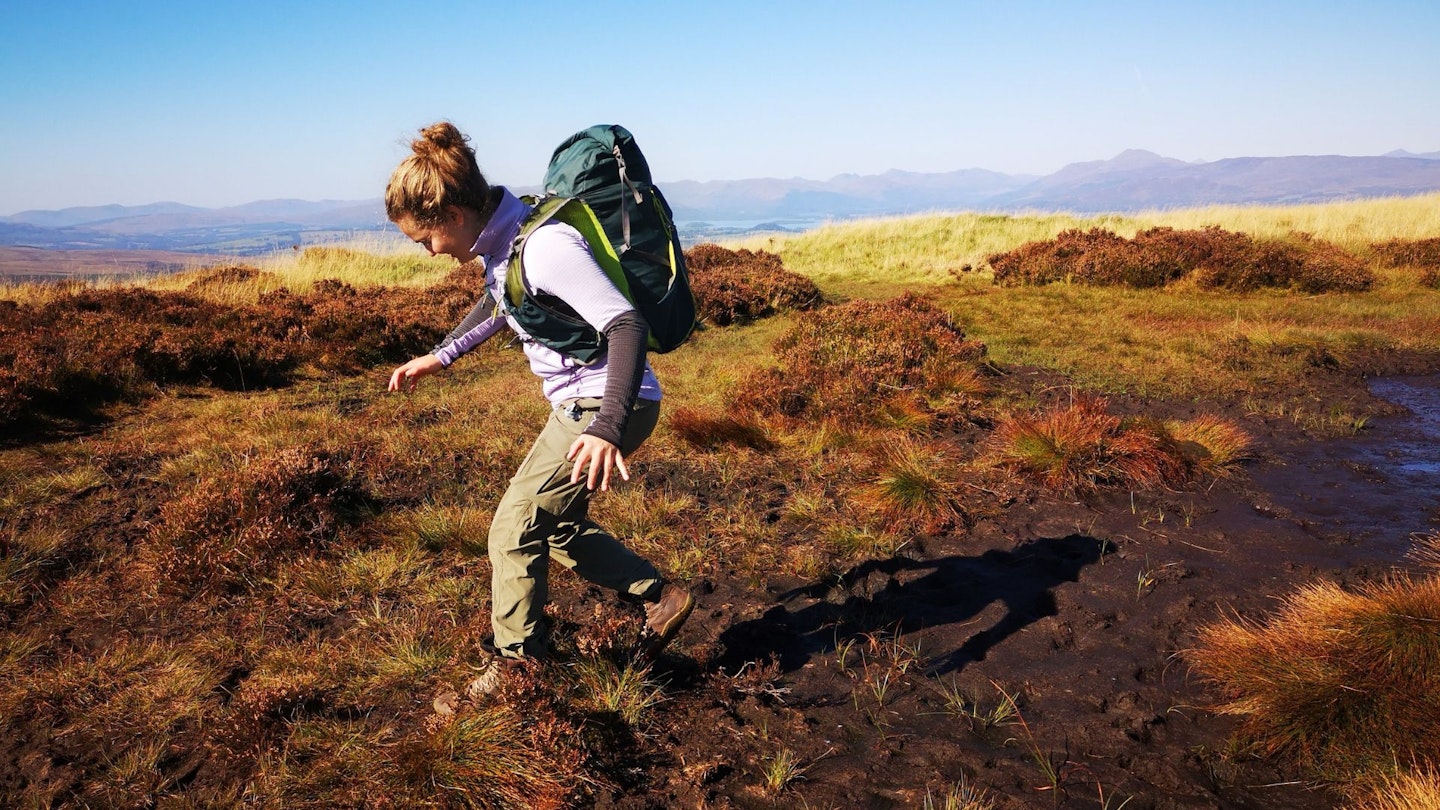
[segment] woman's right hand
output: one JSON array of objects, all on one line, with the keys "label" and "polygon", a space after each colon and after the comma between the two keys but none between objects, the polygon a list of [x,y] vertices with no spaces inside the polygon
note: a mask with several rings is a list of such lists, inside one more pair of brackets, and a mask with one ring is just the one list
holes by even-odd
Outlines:
[{"label": "woman's right hand", "polygon": [[410,391],[414,389],[420,378],[436,373],[444,368],[439,359],[434,354],[428,354],[411,360],[394,370],[390,378],[388,391]]}]

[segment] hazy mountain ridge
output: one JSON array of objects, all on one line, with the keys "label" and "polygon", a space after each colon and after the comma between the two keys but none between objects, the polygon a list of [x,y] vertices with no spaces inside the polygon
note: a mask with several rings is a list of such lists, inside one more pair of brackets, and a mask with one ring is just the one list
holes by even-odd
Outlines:
[{"label": "hazy mountain ridge", "polygon": [[[1012,175],[981,169],[923,173],[894,170],[877,175],[842,174],[828,180],[763,178],[727,181],[662,181],[683,236],[693,239],[709,235],[812,224],[825,220],[949,210],[1064,210],[1087,213],[1228,204],[1301,203],[1440,191],[1440,152],[1416,153],[1399,150],[1373,157],[1329,156],[1250,157],[1191,163],[1132,148],[1110,159],[1070,164],[1047,176]],[[332,240],[354,233],[389,229],[381,200],[313,201],[278,198],[212,210],[168,201],[140,206],[111,205],[24,212],[0,218],[0,245],[63,249],[155,250],[248,254]]]}]

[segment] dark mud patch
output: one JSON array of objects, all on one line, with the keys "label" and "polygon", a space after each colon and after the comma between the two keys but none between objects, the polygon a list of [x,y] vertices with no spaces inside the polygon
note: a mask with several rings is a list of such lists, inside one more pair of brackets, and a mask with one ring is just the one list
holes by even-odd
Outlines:
[{"label": "dark mud patch", "polygon": [[[1032,495],[1003,503],[973,489],[965,505],[978,519],[963,532],[918,538],[895,557],[863,563],[837,576],[809,582],[774,576],[760,587],[740,571],[722,572],[710,582],[669,663],[675,670],[664,721],[669,766],[652,769],[640,784],[607,798],[612,807],[903,807],[942,806],[945,793],[959,783],[983,787],[996,808],[1062,807],[1189,808],[1332,808],[1344,805],[1337,793],[1305,780],[1294,765],[1257,758],[1233,738],[1237,720],[1212,712],[1216,695],[1190,672],[1185,656],[1201,627],[1238,616],[1260,621],[1297,587],[1323,580],[1354,584],[1382,577],[1402,563],[1412,534],[1435,526],[1439,504],[1428,451],[1439,444],[1422,424],[1425,400],[1402,399],[1411,388],[1435,393],[1440,377],[1409,380],[1400,392],[1339,373],[1326,378],[1318,400],[1375,415],[1355,437],[1319,442],[1292,419],[1246,413],[1237,403],[1156,402],[1116,396],[1114,411],[1184,419],[1206,411],[1233,418],[1256,438],[1256,460],[1230,477],[1178,491],[1100,491],[1072,496]],[[779,788],[766,782],[781,756],[799,764],[799,775]],[[1025,721],[994,719],[1008,695]]]}]

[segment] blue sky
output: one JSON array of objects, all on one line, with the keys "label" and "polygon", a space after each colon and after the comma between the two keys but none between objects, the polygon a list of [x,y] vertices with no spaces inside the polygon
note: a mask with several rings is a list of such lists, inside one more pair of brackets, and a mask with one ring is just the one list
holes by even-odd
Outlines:
[{"label": "blue sky", "polygon": [[1440,150],[1440,9],[1434,0],[1354,2],[848,2],[572,2],[440,3],[344,2],[111,2],[3,0],[0,11],[0,216],[26,209],[165,201],[215,207],[272,198],[361,199],[376,198],[414,131],[444,117],[469,133],[488,177],[498,183],[537,184],[553,147],[573,131],[598,122],[621,122],[635,133],[660,180],[806,177],[977,168],[1036,175],[1139,147],[1186,160],[1293,154],[1380,154],[1399,147],[1419,152]]}]

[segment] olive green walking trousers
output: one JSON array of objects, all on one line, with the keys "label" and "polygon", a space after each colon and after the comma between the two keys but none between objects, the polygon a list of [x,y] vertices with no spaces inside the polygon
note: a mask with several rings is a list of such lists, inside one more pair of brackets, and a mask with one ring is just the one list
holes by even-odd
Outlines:
[{"label": "olive green walking trousers", "polygon": [[[577,484],[570,481],[574,465],[566,459],[566,452],[598,413],[600,399],[577,399],[555,407],[531,450],[512,479],[495,512],[489,535],[489,555],[492,565],[492,621],[495,645],[504,656],[542,657],[548,652],[542,611],[548,600],[548,569],[551,558],[569,568],[584,579],[619,592],[642,597],[657,591],[663,582],[657,569],[587,517],[590,495],[584,475]],[[660,402],[638,398],[628,420],[620,451],[628,457],[648,438],[658,422]]]}]

